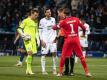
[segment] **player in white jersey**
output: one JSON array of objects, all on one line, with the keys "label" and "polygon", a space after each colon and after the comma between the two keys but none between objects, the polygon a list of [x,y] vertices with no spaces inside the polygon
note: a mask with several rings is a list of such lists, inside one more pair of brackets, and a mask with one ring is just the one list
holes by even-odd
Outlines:
[{"label": "player in white jersey", "polygon": [[[88,36],[90,33],[89,23],[88,25],[85,20],[82,18],[81,19],[82,22],[86,28],[86,33],[84,38],[83,36],[82,29],[80,27],[79,30],[80,43],[83,50],[83,55],[85,58],[86,54],[86,50],[88,47]],[[75,61],[76,64],[78,59],[78,58],[76,56]]]},{"label": "player in white jersey", "polygon": [[51,17],[51,11],[48,7],[45,11],[45,16],[47,17],[45,17],[40,20],[39,29],[40,37],[42,48],[41,55],[42,53],[41,58],[41,60],[42,74],[48,74],[45,69],[45,64],[46,62],[45,57],[47,53],[48,55],[49,49],[51,54],[52,52],[53,57],[53,74],[57,74],[56,71],[56,55],[57,49],[55,40],[57,35],[56,31],[52,29],[52,26],[56,24],[55,19],[56,18]]}]

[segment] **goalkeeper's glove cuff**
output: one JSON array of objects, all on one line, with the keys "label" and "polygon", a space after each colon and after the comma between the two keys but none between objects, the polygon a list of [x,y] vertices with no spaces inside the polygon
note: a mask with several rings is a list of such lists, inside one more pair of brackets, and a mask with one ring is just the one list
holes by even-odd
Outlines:
[{"label": "goalkeeper's glove cuff", "polygon": [[21,33],[21,37],[24,38],[26,35],[27,34]]},{"label": "goalkeeper's glove cuff", "polygon": [[21,36],[23,39],[23,40],[27,41],[31,39],[31,36],[29,35],[27,35],[23,33],[22,32]]}]

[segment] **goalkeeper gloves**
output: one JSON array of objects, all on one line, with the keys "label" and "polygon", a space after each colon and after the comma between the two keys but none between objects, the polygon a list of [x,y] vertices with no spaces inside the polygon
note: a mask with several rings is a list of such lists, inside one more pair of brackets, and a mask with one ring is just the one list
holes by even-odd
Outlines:
[{"label": "goalkeeper gloves", "polygon": [[31,36],[23,33],[22,32],[21,37],[24,39],[22,40],[29,41],[31,38]]}]

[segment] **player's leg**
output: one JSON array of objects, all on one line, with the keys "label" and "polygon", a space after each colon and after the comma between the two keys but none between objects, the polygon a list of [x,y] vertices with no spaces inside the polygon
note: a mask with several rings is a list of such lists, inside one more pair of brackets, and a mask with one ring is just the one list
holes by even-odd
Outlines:
[{"label": "player's leg", "polygon": [[83,56],[82,50],[80,45],[79,40],[77,40],[75,45],[74,48],[76,55],[80,58],[82,66],[83,66],[86,76],[91,76],[88,70],[88,69],[85,58]]},{"label": "player's leg", "polygon": [[69,58],[66,58],[65,61],[65,68],[64,75],[69,75]]},{"label": "player's leg", "polygon": [[45,60],[46,55],[44,54],[42,54],[41,57],[41,64],[42,70],[42,74],[48,74],[46,71],[46,64],[45,66],[46,62],[46,58]]},{"label": "player's leg", "polygon": [[73,53],[72,57],[68,58],[65,59],[65,69],[64,73],[65,75],[69,75],[73,76],[74,74],[73,70],[74,68],[75,59],[75,55]]},{"label": "player's leg", "polygon": [[18,50],[18,54],[20,54],[19,60],[17,64],[15,65],[19,66],[22,66],[22,63],[24,58],[24,54],[23,54],[19,51]]},{"label": "player's leg", "polygon": [[83,52],[83,55],[86,59],[86,53],[88,45],[88,43],[87,39],[83,39],[81,43],[82,48]]},{"label": "player's leg", "polygon": [[65,57],[63,53],[62,54],[60,60],[59,68],[59,72],[57,76],[62,76],[63,68],[65,60]]},{"label": "player's leg", "polygon": [[26,60],[27,67],[26,70],[26,74],[34,74],[32,71],[32,59],[33,55],[32,57],[32,51],[28,51],[27,53],[28,53]]},{"label": "player's leg", "polygon": [[41,56],[41,61],[42,73],[42,74],[46,75],[44,74],[48,74],[46,71],[46,64],[45,66],[46,62],[46,58],[45,58],[48,53],[49,49],[49,47],[48,43],[47,43],[45,48],[42,47]]},{"label": "player's leg", "polygon": [[53,59],[53,74],[57,74],[57,69],[56,71],[57,63],[57,59],[56,52],[52,52],[53,57],[52,55]]},{"label": "player's leg", "polygon": [[22,55],[20,51],[17,51],[17,53],[19,56],[19,60],[17,64],[15,65],[18,66],[22,66],[22,63],[23,59]]},{"label": "player's leg", "polygon": [[26,74],[34,74],[32,71],[32,67],[33,55],[35,53],[37,53],[36,43],[35,40],[33,41],[25,42],[25,45],[27,53],[28,54],[26,60],[27,67],[26,70]]},{"label": "player's leg", "polygon": [[19,40],[19,45],[18,43],[19,47],[18,45],[19,49],[18,47],[17,52],[20,56],[18,63],[15,65],[20,66],[22,66],[22,61],[23,63],[24,56],[26,52],[23,40],[21,37]]},{"label": "player's leg", "polygon": [[86,50],[87,49],[83,48],[83,53],[84,59],[86,56]]},{"label": "player's leg", "polygon": [[24,54],[22,53],[20,57],[20,62],[23,62],[24,58]]},{"label": "player's leg", "polygon": [[56,54],[57,50],[56,43],[52,43],[51,45],[50,43],[50,52],[52,53],[53,61],[53,74],[57,74],[56,68],[57,64],[57,52]]},{"label": "player's leg", "polygon": [[66,58],[71,56],[72,54],[72,46],[69,42],[71,41],[69,40],[65,40],[63,47],[61,56],[60,61],[59,74],[56,76],[62,76],[63,68],[65,61]]},{"label": "player's leg", "polygon": [[[62,51],[62,49],[64,42],[64,36],[59,36],[57,45],[57,49],[58,51]],[[63,74],[66,75],[68,75],[69,71],[69,58],[66,58],[65,61],[65,70]]]},{"label": "player's leg", "polygon": [[15,65],[20,66],[22,66],[22,63],[24,59],[25,54],[26,56],[26,52],[25,48],[19,48],[18,51],[17,51],[20,56],[18,63]]},{"label": "player's leg", "polygon": [[58,37],[57,46],[57,51],[62,51],[62,49],[64,42],[64,36],[60,36]]},{"label": "player's leg", "polygon": [[75,63],[78,63],[78,58],[79,57],[75,56]]},{"label": "player's leg", "polygon": [[75,55],[74,52],[72,57],[70,57],[70,75],[73,76],[74,74],[74,69],[75,59]]}]

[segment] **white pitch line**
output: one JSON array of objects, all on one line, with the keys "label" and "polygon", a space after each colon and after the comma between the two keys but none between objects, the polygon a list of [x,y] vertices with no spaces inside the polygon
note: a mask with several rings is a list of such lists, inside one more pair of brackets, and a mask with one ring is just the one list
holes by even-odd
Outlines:
[{"label": "white pitch line", "polygon": [[[107,65],[87,65],[90,66],[107,66]],[[42,67],[40,66],[35,66],[37,65],[33,66],[34,67]],[[45,66],[48,67],[54,67],[52,66]],[[57,65],[57,67],[58,67],[58,66]]]},{"label": "white pitch line", "polygon": [[[106,67],[107,65],[89,65],[87,65],[91,67],[92,66],[92,67],[94,66],[97,67],[95,66],[99,67],[97,66],[102,67]],[[0,66],[1,67],[15,67],[13,66]],[[34,65],[31,67],[40,67],[42,66],[38,66]],[[54,67],[52,66],[45,66],[48,67]],[[25,65],[21,67],[27,66]],[[59,67],[58,65],[57,67]]]}]

